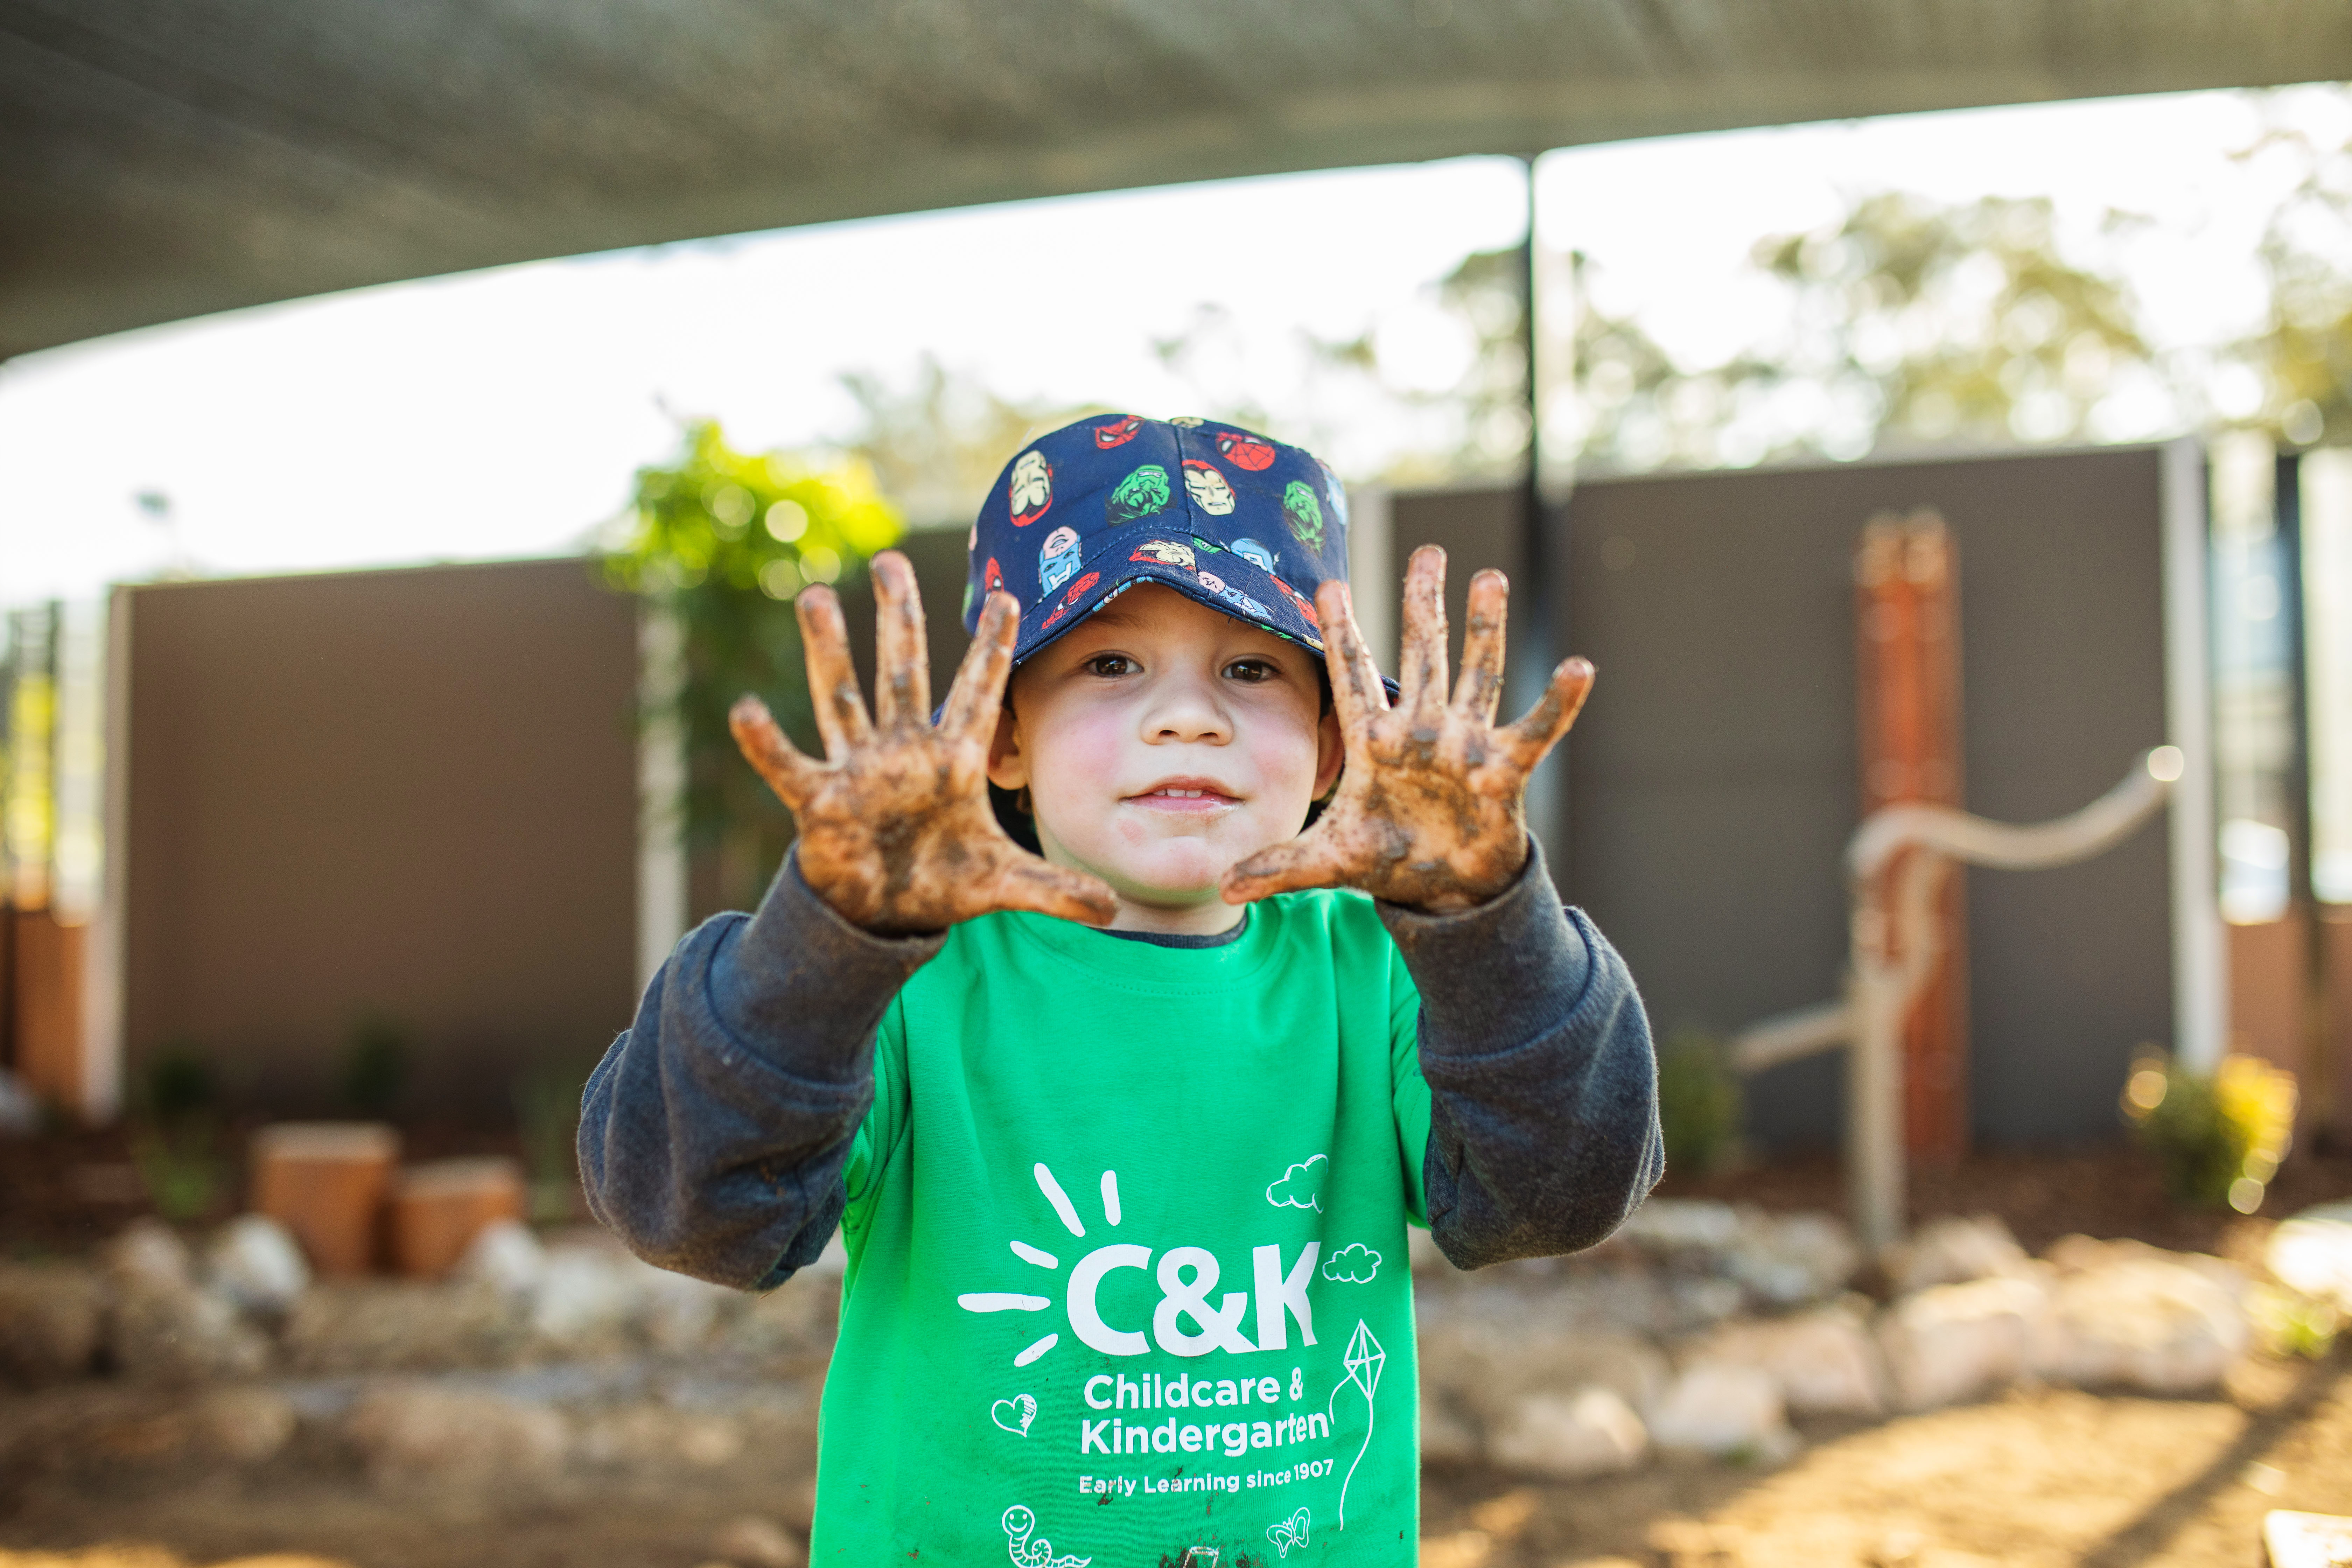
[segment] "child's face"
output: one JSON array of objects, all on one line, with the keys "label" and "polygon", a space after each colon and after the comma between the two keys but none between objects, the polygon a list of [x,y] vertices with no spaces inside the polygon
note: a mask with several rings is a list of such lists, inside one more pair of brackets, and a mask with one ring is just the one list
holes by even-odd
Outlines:
[{"label": "child's face", "polygon": [[1344,754],[1336,717],[1319,713],[1319,659],[1311,650],[1204,606],[1164,585],[1145,583],[1128,590],[1031,658],[1015,672],[989,764],[992,782],[1004,790],[1029,789],[1041,846],[1048,861],[1093,872],[1120,899],[1119,928],[1221,931],[1242,915],[1219,899],[1219,878],[1233,863],[1299,833],[1309,805],[1335,781]]}]

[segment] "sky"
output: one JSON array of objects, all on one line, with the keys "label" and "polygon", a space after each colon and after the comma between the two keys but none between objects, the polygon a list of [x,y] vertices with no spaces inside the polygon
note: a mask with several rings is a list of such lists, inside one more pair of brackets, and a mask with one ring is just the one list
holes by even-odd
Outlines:
[{"label": "sky", "polygon": [[[1461,331],[1436,310],[1433,286],[1466,254],[1520,242],[1528,196],[1515,160],[1467,159],[1034,202],[797,229],[509,267],[228,313],[26,355],[0,366],[0,605],[95,595],[104,584],[174,567],[222,575],[542,554],[576,549],[625,504],[633,469],[675,451],[680,417],[713,415],[748,449],[814,444],[851,435],[856,415],[838,377],[859,370],[905,383],[926,353],[1016,399],[1181,414],[1195,395],[1152,351],[1207,307],[1226,312],[1224,362],[1202,367],[1213,388],[1281,412],[1308,395],[1300,332],[1337,341],[1370,331],[1388,375],[1405,385],[1444,386],[1468,352]],[[2247,95],[2211,93],[1981,110],[1614,143],[1551,153],[1538,165],[1538,230],[1547,247],[1586,252],[1595,289],[1691,368],[1720,361],[1750,339],[1765,299],[1740,271],[1758,237],[1834,222],[1848,196],[1892,187],[1958,202],[1990,194],[2053,197],[2065,245],[2114,257],[2142,291],[2158,337],[2189,343],[2228,335],[2261,297],[2252,248],[2285,174],[2275,161],[2231,159],[2260,132],[2263,110]],[[2315,88],[2272,99],[2269,107],[2339,137],[2352,121],[2342,92]],[[1344,472],[1377,469],[1393,433],[1368,426],[1327,453]],[[2156,219],[2120,244],[2100,228],[2109,207]]]}]

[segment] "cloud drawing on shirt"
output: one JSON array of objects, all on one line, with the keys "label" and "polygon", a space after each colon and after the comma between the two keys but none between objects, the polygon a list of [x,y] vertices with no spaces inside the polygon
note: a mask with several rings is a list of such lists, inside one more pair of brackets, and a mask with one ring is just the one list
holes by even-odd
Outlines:
[{"label": "cloud drawing on shirt", "polygon": [[1324,1263],[1321,1271],[1325,1279],[1336,1282],[1365,1283],[1374,1279],[1381,1261],[1381,1254],[1360,1243],[1354,1243],[1333,1252]]},{"label": "cloud drawing on shirt", "polygon": [[1321,1212],[1320,1196],[1323,1180],[1328,1171],[1328,1157],[1318,1152],[1304,1162],[1290,1165],[1281,1178],[1268,1185],[1265,1196],[1270,1205],[1279,1207],[1286,1206]]}]

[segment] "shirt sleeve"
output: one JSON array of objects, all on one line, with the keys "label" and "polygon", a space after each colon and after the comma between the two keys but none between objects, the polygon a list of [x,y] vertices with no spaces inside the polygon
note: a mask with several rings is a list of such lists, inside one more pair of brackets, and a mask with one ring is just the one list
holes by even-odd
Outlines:
[{"label": "shirt sleeve", "polygon": [[1429,1225],[1440,1249],[1460,1268],[1580,1250],[1607,1237],[1647,1195],[1664,1170],[1654,1056],[1645,1015],[1629,970],[1587,917],[1558,901],[1534,841],[1518,882],[1485,905],[1455,914],[1433,915],[1384,903],[1378,910],[1420,992],[1416,1054],[1431,1102],[1423,1173]]},{"label": "shirt sleeve", "polygon": [[881,938],[845,921],[809,889],[790,856],[756,915],[719,915],[688,933],[649,984],[632,1026],[614,1041],[584,1089],[577,1152],[590,1211],[639,1256],[661,1267],[739,1288],[771,1289],[818,1257],[849,1201],[845,1174],[875,1099],[877,1026],[908,977],[942,946],[943,937]]},{"label": "shirt sleeve", "polygon": [[1407,1214],[1412,1223],[1425,1227],[1430,1225],[1425,1167],[1432,1124],[1432,1096],[1418,1060],[1419,993],[1405,964],[1392,954],[1390,973],[1390,1037],[1391,1043],[1392,1106],[1398,1138],[1400,1164],[1404,1174]]}]

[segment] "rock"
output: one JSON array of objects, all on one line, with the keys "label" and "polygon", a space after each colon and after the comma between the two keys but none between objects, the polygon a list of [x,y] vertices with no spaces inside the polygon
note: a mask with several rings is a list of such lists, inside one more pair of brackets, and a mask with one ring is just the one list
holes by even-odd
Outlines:
[{"label": "rock", "polygon": [[546,1272],[546,1253],[535,1234],[521,1220],[509,1218],[493,1221],[477,1233],[452,1271],[452,1279],[487,1285],[509,1297],[527,1297],[536,1292]]},{"label": "rock", "polygon": [[812,1472],[785,1493],[782,1507],[786,1523],[803,1537],[806,1537],[812,1531],[817,1499],[817,1477]]},{"label": "rock", "polygon": [[0,1135],[25,1135],[38,1131],[42,1120],[41,1107],[38,1102],[13,1074],[0,1068]]},{"label": "rock", "polygon": [[2036,1278],[2027,1276],[1982,1279],[1963,1284],[1940,1285],[1898,1299],[1879,1318],[1876,1333],[1899,1406],[1910,1410],[1923,1410],[1972,1398],[2015,1380],[2029,1369],[2034,1330],[2048,1304],[2045,1288]]},{"label": "rock", "polygon": [[2352,1560],[2352,1518],[2280,1510],[2265,1514],[2263,1530],[2264,1568],[2335,1568]]},{"label": "rock", "polygon": [[1532,1394],[1516,1400],[1490,1430],[1486,1447],[1487,1458],[1498,1465],[1565,1480],[1617,1473],[1637,1468],[1648,1456],[1649,1433],[1639,1416],[1622,1396],[1607,1387],[1586,1387],[1572,1394]]},{"label": "rock", "polygon": [[191,1381],[250,1375],[261,1370],[268,1359],[268,1342],[242,1320],[230,1301],[196,1285],[189,1251],[174,1232],[159,1220],[142,1219],[129,1226],[103,1250],[101,1266],[113,1295],[110,1341],[115,1362],[128,1376],[162,1381]]},{"label": "rock", "polygon": [[359,1453],[372,1480],[382,1488],[436,1487],[489,1488],[550,1479],[562,1469],[569,1445],[565,1423],[554,1410],[488,1394],[457,1391],[408,1384],[386,1384],[364,1390],[344,1422],[344,1433]]},{"label": "rock", "polygon": [[779,1522],[761,1515],[745,1515],[722,1526],[713,1538],[712,1548],[718,1557],[740,1568],[803,1568],[807,1561],[805,1550]]},{"label": "rock", "polygon": [[173,1229],[159,1218],[146,1217],[132,1222],[100,1250],[100,1262],[110,1284],[119,1290],[170,1292],[192,1289],[196,1285],[190,1250]]},{"label": "rock", "polygon": [[1946,1216],[1923,1225],[1911,1239],[1888,1248],[1884,1261],[1890,1284],[1895,1294],[1901,1297],[1937,1286],[2024,1273],[2031,1260],[2002,1220],[1990,1214],[1971,1217]]},{"label": "rock", "polygon": [[245,1466],[261,1464],[279,1454],[292,1438],[299,1423],[297,1409],[287,1396],[269,1388],[235,1387],[210,1390],[198,1403],[194,1413],[200,1441],[208,1454]]},{"label": "rock", "polygon": [[246,1311],[275,1316],[290,1309],[310,1284],[310,1270],[291,1234],[272,1218],[250,1213],[232,1221],[215,1235],[205,1254],[205,1278],[209,1288]]},{"label": "rock", "polygon": [[[1541,1392],[1569,1397],[1590,1386],[1608,1388],[1632,1407],[1639,1408],[1663,1390],[1671,1373],[1664,1355],[1646,1341],[1632,1335],[1586,1330],[1569,1324],[1528,1321],[1525,1312],[1461,1310],[1425,1318],[1418,1339],[1422,1385],[1490,1434],[1525,1396]],[[1472,1301],[1464,1306],[1503,1306]]]},{"label": "rock", "polygon": [[527,1339],[524,1308],[491,1287],[478,1284],[435,1285],[406,1281],[358,1281],[324,1284],[307,1292],[286,1320],[280,1343],[290,1366],[308,1374],[431,1370],[496,1364],[511,1359]]},{"label": "rock", "polygon": [[2333,1304],[2339,1310],[2352,1313],[2352,1203],[2339,1203],[2306,1210],[2276,1226],[2266,1243],[2263,1262],[2271,1275],[2292,1291]]},{"label": "rock", "polygon": [[1423,1460],[1449,1464],[1471,1464],[1482,1458],[1478,1427],[1448,1400],[1433,1394],[1425,1383],[1421,1392],[1421,1450]]},{"label": "rock", "polygon": [[1787,1425],[1780,1387],[1771,1376],[1757,1368],[1700,1362],[1687,1368],[1648,1409],[1648,1428],[1652,1439],[1662,1450],[1721,1458],[1741,1458],[1777,1461],[1793,1452],[1800,1441]]},{"label": "rock", "polygon": [[647,1269],[638,1317],[646,1340],[656,1349],[677,1353],[703,1347],[724,1318],[740,1311],[747,1303],[741,1292],[684,1275],[658,1269]]},{"label": "rock", "polygon": [[2040,1376],[2088,1387],[2120,1386],[2176,1396],[2213,1391],[2247,1346],[2251,1328],[2236,1295],[2199,1270],[2168,1262],[2135,1258],[2060,1276],[2032,1339],[2032,1370]]},{"label": "rock", "polygon": [[574,1347],[593,1339],[619,1335],[647,1304],[658,1270],[643,1263],[604,1237],[562,1240],[547,1247],[542,1275],[532,1300],[530,1325],[534,1333],[561,1346]]},{"label": "rock", "polygon": [[1739,1237],[1740,1215],[1730,1205],[1712,1200],[1684,1200],[1652,1198],[1636,1210],[1617,1231],[1612,1239],[1647,1250],[1660,1252],[1693,1251],[1719,1252],[1729,1249]]},{"label": "rock", "polygon": [[2252,1284],[2245,1270],[2232,1262],[2207,1254],[2168,1251],[2134,1239],[2100,1240],[2078,1234],[2062,1237],[2045,1251],[2044,1258],[2061,1276],[2089,1271],[2119,1264],[2151,1263],[2177,1266],[2196,1272],[2235,1298],[2243,1296]]},{"label": "rock", "polygon": [[79,1378],[89,1373],[104,1337],[105,1293],[97,1274],[86,1268],[66,1264],[0,1265],[0,1381],[33,1388]]},{"label": "rock", "polygon": [[1790,1411],[1801,1415],[1882,1415],[1892,1403],[1884,1358],[1863,1310],[1843,1302],[1786,1318],[1729,1324],[1706,1337],[1685,1358],[1692,1364],[1707,1362],[1757,1368],[1774,1379]]},{"label": "rock", "polygon": [[1776,1215],[1754,1210],[1741,1210],[1739,1229],[1725,1260],[1730,1276],[1767,1305],[1787,1307],[1833,1298],[1845,1289],[1862,1262],[1862,1255],[1844,1223],[1827,1214],[1810,1212]]}]

